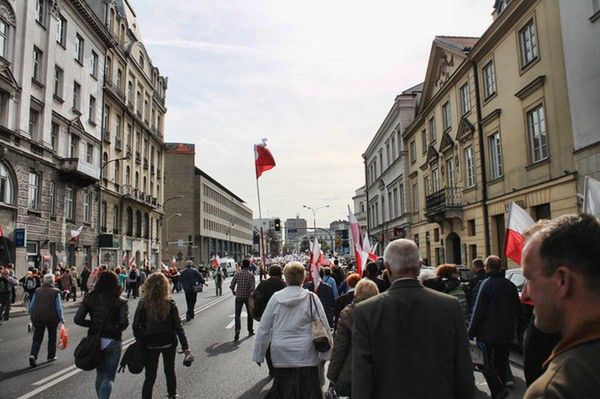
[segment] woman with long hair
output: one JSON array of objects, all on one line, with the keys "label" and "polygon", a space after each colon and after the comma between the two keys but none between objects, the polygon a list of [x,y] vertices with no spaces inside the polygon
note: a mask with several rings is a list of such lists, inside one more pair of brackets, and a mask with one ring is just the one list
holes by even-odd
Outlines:
[{"label": "woman with long hair", "polygon": [[190,355],[187,339],[184,332],[176,303],[170,296],[170,288],[168,279],[163,273],[155,272],[147,278],[142,288],[142,298],[138,304],[134,318],[133,326],[134,336],[143,349],[145,362],[145,378],[142,391],[142,399],[152,399],[152,391],[157,375],[159,354],[163,355],[163,363],[167,384],[168,398],[177,398],[176,390],[175,359],[178,338],[186,357]]},{"label": "woman with long hair", "polygon": [[[122,349],[122,331],[126,329],[129,322],[127,301],[120,297],[122,291],[116,273],[105,271],[100,274],[95,284],[94,289],[84,300],[80,306],[74,318],[74,322],[81,326],[89,328],[87,336],[93,336],[100,332],[102,355],[100,364],[96,370],[96,381],[95,386],[98,399],[106,399],[110,397]],[[89,313],[90,320],[85,319]]]}]

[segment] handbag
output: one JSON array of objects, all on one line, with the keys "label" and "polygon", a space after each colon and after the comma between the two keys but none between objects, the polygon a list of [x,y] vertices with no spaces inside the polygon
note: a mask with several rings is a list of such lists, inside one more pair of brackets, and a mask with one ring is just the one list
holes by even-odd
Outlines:
[{"label": "handbag", "polygon": [[195,293],[199,293],[203,292],[203,286],[202,284],[198,284],[193,286],[193,290]]},{"label": "handbag", "polygon": [[68,333],[68,329],[63,325],[65,324],[61,324],[61,326],[59,330],[59,336],[58,345],[57,345],[59,349],[64,350],[68,347],[68,338],[69,334]]},{"label": "handbag", "polygon": [[77,367],[85,371],[93,370],[99,366],[101,359],[101,337],[100,335],[103,327],[108,316],[108,311],[95,335],[83,337],[73,352],[76,367]]},{"label": "handbag", "polygon": [[124,372],[126,367],[127,367],[132,374],[138,374],[142,372],[144,368],[144,364],[143,349],[142,344],[136,340],[128,347],[124,353],[120,362],[120,366],[117,372]]},{"label": "handbag", "polygon": [[261,318],[266,306],[265,305],[262,291],[260,285],[250,294],[249,300],[249,309],[251,317],[256,321],[260,321]]},{"label": "handbag", "polygon": [[318,314],[316,319],[313,312],[313,303],[316,309],[316,305],[313,294],[309,293],[311,320],[312,333],[313,337],[312,341],[315,348],[318,352],[326,352],[330,350],[332,345],[328,334],[325,327]]}]

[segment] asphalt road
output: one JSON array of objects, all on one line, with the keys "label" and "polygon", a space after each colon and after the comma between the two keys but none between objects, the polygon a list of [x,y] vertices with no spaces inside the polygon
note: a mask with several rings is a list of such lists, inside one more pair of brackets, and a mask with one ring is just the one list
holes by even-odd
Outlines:
[{"label": "asphalt road", "polygon": [[[198,296],[195,320],[184,324],[185,329],[195,361],[192,367],[183,367],[183,355],[178,355],[176,362],[176,371],[178,382],[178,393],[180,398],[263,398],[272,385],[265,365],[259,367],[250,361],[254,338],[247,336],[246,323],[243,318],[240,339],[237,343],[233,342],[233,325],[234,301],[229,289],[224,289],[224,295],[218,298],[210,281],[210,286]],[[44,340],[36,368],[29,368],[28,359],[32,336],[27,333],[28,317],[15,317],[0,327],[0,399],[57,398],[82,399],[95,397],[94,383],[95,372],[86,372],[75,368],[72,355],[73,348],[86,333],[86,329],[76,326],[72,321],[76,308],[65,311],[70,335],[70,344],[67,350],[57,352],[58,361],[46,363],[46,345]],[[111,398],[131,399],[141,396],[143,374],[135,375],[126,372],[117,375]],[[523,373],[516,363],[512,365],[516,381],[515,387],[511,391],[511,398],[522,398],[525,389]],[[166,385],[162,367],[159,365],[159,373],[154,389],[154,398],[166,397]],[[475,373],[479,399],[489,397],[489,391],[481,373]],[[179,306],[180,315],[185,313],[185,300],[182,293],[173,295]],[[123,334],[124,347],[132,341],[132,331],[129,327]],[[129,299],[130,320],[138,300]],[[228,279],[223,288],[228,286]]]}]

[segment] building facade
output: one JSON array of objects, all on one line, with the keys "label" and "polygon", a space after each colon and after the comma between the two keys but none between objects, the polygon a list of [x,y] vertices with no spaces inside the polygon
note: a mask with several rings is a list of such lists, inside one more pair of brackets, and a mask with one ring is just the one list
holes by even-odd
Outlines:
[{"label": "building facade", "polygon": [[265,254],[273,256],[278,256],[283,246],[282,239],[282,233],[281,226],[279,226],[279,231],[277,231],[276,224],[276,220],[281,220],[279,217],[270,218],[253,219],[253,254],[260,254],[260,239],[261,229],[262,227],[263,241],[263,245],[265,249]]},{"label": "building facade", "polygon": [[[0,222],[3,232],[0,248],[0,262],[15,263],[18,275],[23,275],[28,267],[55,267],[59,262],[71,266],[96,265],[97,253],[97,211],[101,156],[102,92],[104,60],[107,49],[114,44],[111,36],[86,2],[81,0],[55,1],[47,0],[15,1],[1,0],[0,8]],[[71,230],[80,232],[76,241],[71,239]]]},{"label": "building facade", "polygon": [[300,242],[304,236],[308,234],[307,227],[307,223],[306,219],[300,218],[297,214],[296,218],[290,218],[286,219],[284,226],[285,226],[285,242],[286,247],[292,250],[298,250],[300,246]]},{"label": "building facade", "polygon": [[410,201],[412,215],[410,236],[419,244],[421,255],[427,264],[453,263],[466,264],[475,258],[503,252],[507,207],[512,200],[528,211],[534,219],[549,218],[577,211],[576,172],[573,156],[573,139],[561,34],[558,0],[521,1],[496,2],[493,22],[480,38],[438,36],[433,43],[422,98],[416,120],[406,129],[403,137],[409,153]]},{"label": "building facade", "polygon": [[164,203],[163,190],[164,123],[166,111],[165,100],[168,80],[160,74],[159,70],[152,62],[144,46],[134,11],[126,0],[98,0],[90,2],[96,14],[110,34],[114,44],[107,52],[105,59],[102,114],[101,126],[103,147],[101,163],[101,201],[99,211],[100,237],[100,263],[112,267],[120,265],[125,262],[158,267],[160,263],[161,235]]},{"label": "building facade", "polygon": [[198,263],[208,263],[216,254],[220,257],[232,257],[238,261],[252,252],[253,239],[252,212],[242,199],[210,176],[196,167],[194,163],[195,149],[194,144],[166,143],[164,162],[165,174],[165,227],[163,231],[164,244],[162,254],[164,263],[170,262],[174,257],[179,263],[190,258]]},{"label": "building facade", "polygon": [[378,252],[382,254],[386,244],[395,239],[405,237],[410,223],[409,213],[406,204],[406,183],[408,177],[406,173],[406,151],[401,138],[405,128],[413,121],[423,86],[420,84],[406,90],[396,97],[394,102],[386,117],[363,155],[366,181],[365,192],[367,223],[367,231],[373,243],[379,241]]}]

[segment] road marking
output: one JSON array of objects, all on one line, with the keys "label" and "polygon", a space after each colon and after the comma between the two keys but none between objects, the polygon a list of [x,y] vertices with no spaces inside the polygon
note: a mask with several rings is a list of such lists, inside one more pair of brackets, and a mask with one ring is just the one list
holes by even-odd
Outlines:
[{"label": "road marking", "polygon": [[[35,383],[33,385],[45,384],[28,393],[17,398],[18,399],[28,399],[75,375],[76,375],[84,370],[79,369],[74,364]],[[212,307],[225,300],[230,298],[233,295],[227,295],[220,298],[216,299],[196,309],[194,313],[197,314]],[[122,348],[125,349],[135,342],[135,338],[133,337],[122,342]],[[185,313],[179,316],[181,317],[185,317]]]}]

